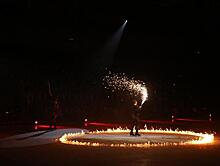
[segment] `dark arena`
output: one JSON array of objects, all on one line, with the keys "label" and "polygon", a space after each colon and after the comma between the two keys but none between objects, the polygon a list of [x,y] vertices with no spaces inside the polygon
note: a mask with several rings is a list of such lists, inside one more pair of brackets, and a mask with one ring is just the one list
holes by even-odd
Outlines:
[{"label": "dark arena", "polygon": [[22,165],[39,166],[83,165],[110,166],[214,166],[220,164],[220,110],[218,102],[219,97],[218,64],[219,51],[218,40],[220,36],[220,2],[212,0],[178,0],[124,1],[126,0],[93,1],[77,0],[67,1],[1,0],[0,5],[1,9],[0,14],[1,21],[0,36],[0,86],[1,90],[0,101],[0,166],[18,166]]}]

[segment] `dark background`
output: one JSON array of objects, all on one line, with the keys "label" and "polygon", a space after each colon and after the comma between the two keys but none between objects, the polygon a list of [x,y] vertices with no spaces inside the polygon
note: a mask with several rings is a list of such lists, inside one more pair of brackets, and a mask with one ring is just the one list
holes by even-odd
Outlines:
[{"label": "dark background", "polygon": [[[8,0],[1,0],[0,5],[0,19],[1,23],[0,30],[0,97],[1,105],[0,112],[1,120],[22,121],[39,119],[46,120],[48,115],[48,104],[49,100],[48,87],[48,79],[51,84],[53,93],[60,98],[62,109],[61,121],[80,121],[86,117],[91,119],[112,121],[126,119],[126,113],[130,107],[128,101],[119,95],[112,94],[103,89],[101,79],[105,72],[98,70],[98,66],[106,66],[114,72],[125,72],[129,77],[133,76],[146,82],[149,92],[149,99],[144,105],[143,119],[168,119],[174,114],[178,117],[187,117],[201,119],[207,119],[210,112],[215,120],[220,116],[218,103],[219,95],[219,63],[218,59],[219,53],[219,30],[220,2],[212,0],[159,0],[137,1],[93,1],[77,0],[65,2],[56,0],[50,1],[36,1],[28,0],[24,1]],[[128,21],[118,49],[111,62],[106,59],[99,61],[98,50],[102,48],[104,44],[123,23],[127,19]]]}]

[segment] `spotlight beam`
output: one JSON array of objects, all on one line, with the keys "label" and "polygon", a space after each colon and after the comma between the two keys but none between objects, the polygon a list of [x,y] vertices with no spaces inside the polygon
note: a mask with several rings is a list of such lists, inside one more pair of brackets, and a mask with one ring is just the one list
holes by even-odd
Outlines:
[{"label": "spotlight beam", "polygon": [[125,20],[125,21],[117,30],[107,41],[101,49],[94,55],[94,59],[92,60],[92,64],[91,64],[92,69],[89,72],[92,74],[88,74],[94,78],[94,75],[98,75],[104,71],[106,67],[112,65],[115,53],[116,53],[118,47],[124,31],[125,27],[127,23],[127,20]]}]

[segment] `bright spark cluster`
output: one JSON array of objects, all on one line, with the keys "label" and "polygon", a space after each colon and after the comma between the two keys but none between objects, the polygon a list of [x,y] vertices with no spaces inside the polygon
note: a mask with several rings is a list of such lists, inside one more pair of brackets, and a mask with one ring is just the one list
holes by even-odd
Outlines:
[{"label": "bright spark cluster", "polygon": [[140,98],[141,100],[141,106],[147,100],[148,96],[148,92],[144,82],[139,80],[135,80],[134,78],[130,79],[123,73],[124,74],[119,74],[111,73],[109,70],[109,75],[105,76],[103,80],[105,85],[106,82],[107,84],[108,85],[104,87],[107,89],[110,89],[112,92],[119,91],[127,92],[129,95],[135,98]]}]

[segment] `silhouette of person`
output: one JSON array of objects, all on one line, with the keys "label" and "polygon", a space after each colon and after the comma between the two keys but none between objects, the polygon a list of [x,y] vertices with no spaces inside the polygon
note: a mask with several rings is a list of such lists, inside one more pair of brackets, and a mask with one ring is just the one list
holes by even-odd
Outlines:
[{"label": "silhouette of person", "polygon": [[48,79],[48,84],[49,100],[49,122],[50,129],[51,129],[53,125],[55,129],[56,128],[57,118],[59,115],[61,111],[60,106],[60,102],[58,96],[57,96],[52,93],[52,89],[50,81]]},{"label": "silhouette of person", "polygon": [[[137,99],[136,101],[135,99],[133,106],[134,107],[132,111],[131,118],[131,122],[130,135],[133,136],[140,136],[139,132],[140,126],[140,117],[141,105],[138,105]],[[133,132],[134,128],[135,130],[135,135]]]},{"label": "silhouette of person", "polygon": [[53,97],[52,100],[51,107],[50,112],[51,110],[50,114],[51,118],[50,116],[50,127],[51,129],[53,125],[55,130],[56,128],[57,122],[57,118],[59,115],[60,111],[60,107],[59,98],[57,97]]}]

